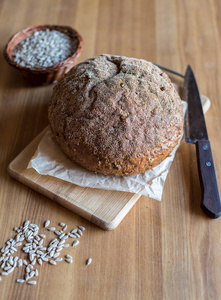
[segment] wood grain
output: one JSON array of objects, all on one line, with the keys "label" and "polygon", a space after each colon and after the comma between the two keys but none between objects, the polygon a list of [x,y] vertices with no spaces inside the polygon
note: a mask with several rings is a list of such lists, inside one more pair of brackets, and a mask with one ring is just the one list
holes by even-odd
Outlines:
[{"label": "wood grain", "polygon": [[[18,269],[0,281],[0,299],[123,299],[221,299],[221,219],[213,220],[206,217],[200,208],[201,195],[194,146],[183,143],[177,153],[166,182],[162,203],[142,196],[120,225],[113,231],[105,231],[11,178],[7,173],[7,166],[47,125],[47,108],[53,86],[33,88],[26,83],[16,71],[9,66],[1,54],[0,59],[0,164],[0,246],[13,235],[12,227],[21,225],[26,218],[42,227],[44,221],[49,218],[56,227],[59,221],[63,221],[71,228],[79,224],[85,226],[86,230],[76,249],[68,248],[63,252],[73,255],[73,265],[62,263],[55,267],[45,263],[40,269],[37,286],[18,285],[15,280],[21,276],[23,271]],[[184,74],[188,62],[194,71],[201,94],[207,95],[211,100],[211,107],[206,116],[207,127],[213,153],[219,188],[221,180],[221,120],[220,116],[221,106],[221,24],[220,13],[221,5],[219,0],[203,0],[197,1],[155,0],[40,0],[36,1],[20,0],[1,0],[0,8],[1,53],[10,36],[19,30],[32,25],[47,24],[58,24],[72,26],[80,32],[84,40],[84,50],[79,61],[103,53],[117,54],[142,58],[170,67]],[[89,257],[93,258],[92,265],[86,266],[85,261]]]}]

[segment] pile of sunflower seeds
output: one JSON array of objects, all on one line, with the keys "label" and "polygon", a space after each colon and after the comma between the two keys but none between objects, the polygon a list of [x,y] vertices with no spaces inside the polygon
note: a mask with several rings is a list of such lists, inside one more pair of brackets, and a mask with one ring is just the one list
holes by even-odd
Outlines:
[{"label": "pile of sunflower seeds", "polygon": [[67,35],[63,33],[56,30],[51,30],[47,29],[44,31],[38,31],[33,34],[27,38],[17,45],[13,51],[12,56],[15,62],[24,67],[31,68],[49,67],[64,60],[73,55],[77,48],[75,42]]},{"label": "pile of sunflower seeds", "polygon": [[[15,268],[24,266],[25,268],[24,278],[17,279],[18,283],[26,283],[30,285],[35,285],[38,274],[38,270],[35,265],[41,265],[46,262],[52,265],[55,265],[63,260],[59,253],[65,248],[69,247],[69,243],[65,243],[68,238],[74,238],[75,240],[71,246],[75,246],[80,243],[78,239],[82,236],[85,229],[83,226],[78,226],[69,232],[66,232],[67,226],[64,222],[59,223],[60,228],[57,230],[53,227],[48,227],[51,221],[47,220],[44,224],[44,228],[49,231],[53,231],[56,237],[49,242],[47,246],[44,245],[44,241],[47,235],[39,233],[39,228],[36,224],[32,224],[28,219],[23,225],[18,228],[16,226],[13,230],[17,233],[14,238],[10,238],[0,250],[1,256],[0,255],[1,275],[5,276],[13,272]],[[27,255],[26,260],[13,255],[17,252],[17,247],[22,247],[22,251]],[[72,263],[72,256],[68,254],[64,258],[67,263]]]}]

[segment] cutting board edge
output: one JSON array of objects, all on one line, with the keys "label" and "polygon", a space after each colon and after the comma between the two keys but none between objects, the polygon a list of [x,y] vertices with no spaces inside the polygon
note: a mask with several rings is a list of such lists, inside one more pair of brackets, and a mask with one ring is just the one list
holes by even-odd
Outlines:
[{"label": "cutting board edge", "polygon": [[121,222],[128,213],[136,203],[139,199],[142,196],[139,194],[133,194],[132,198],[127,203],[121,211],[121,214],[116,215],[111,221],[107,222],[104,221],[97,217],[96,215],[92,214],[91,217],[91,222],[92,222],[102,228],[109,231],[115,229]]},{"label": "cutting board edge", "polygon": [[[13,167],[14,163],[17,159],[17,156],[8,166],[7,170],[10,176],[14,179],[25,185],[55,202],[71,211],[76,214],[89,221],[101,228],[105,230],[110,231],[116,228],[121,222],[127,214],[132,208],[141,196],[138,194],[134,194],[121,211],[121,212],[116,215],[113,219],[107,222],[96,216],[96,214],[86,212],[82,209],[66,200],[59,195],[54,194],[52,191],[41,186],[41,191],[39,191],[38,184],[31,180],[22,173],[18,173]],[[46,177],[49,175],[41,175]]]},{"label": "cutting board edge", "polygon": [[[56,195],[51,191],[41,186],[41,191],[39,191],[38,184],[31,180],[25,176],[16,172],[13,168],[13,160],[8,166],[7,170],[10,176],[14,179],[34,190],[41,195],[42,195],[57,203],[63,207],[64,207],[76,214],[84,218],[89,221],[93,222],[94,223],[91,219],[92,214],[88,213],[85,213],[82,209],[62,198],[58,195]],[[77,213],[76,210],[76,209],[73,208],[77,208]],[[46,175],[41,175],[44,176],[48,176]],[[61,202],[60,200],[62,200],[62,204]]]}]

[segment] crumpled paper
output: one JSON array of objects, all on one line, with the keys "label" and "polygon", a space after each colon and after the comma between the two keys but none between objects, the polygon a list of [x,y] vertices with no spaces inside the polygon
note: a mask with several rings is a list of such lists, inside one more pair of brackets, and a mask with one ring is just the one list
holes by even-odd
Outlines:
[{"label": "crumpled paper", "polygon": [[109,176],[95,173],[87,170],[77,164],[74,163],[64,154],[55,140],[50,129],[49,129],[41,140],[35,153],[28,165],[28,168],[34,168],[40,175],[49,175],[72,183],[84,187],[98,188],[111,190],[115,190],[141,194],[155,199],[160,201],[162,196],[163,187],[171,164],[174,158],[178,145],[165,160],[154,168],[142,174],[131,176],[118,177],[114,176]]},{"label": "crumpled paper", "polygon": [[[180,143],[176,147],[166,159],[154,168],[142,174],[131,176],[123,176],[119,177],[113,176],[109,176],[95,173],[87,170],[73,162],[64,154],[55,140],[50,129],[49,129],[43,137],[40,142],[34,155],[28,164],[28,168],[34,168],[40,175],[49,175],[72,183],[84,187],[96,188],[129,192],[151,197],[152,198],[161,201],[164,184],[170,167]],[[184,113],[186,110],[186,103],[183,102]]]}]

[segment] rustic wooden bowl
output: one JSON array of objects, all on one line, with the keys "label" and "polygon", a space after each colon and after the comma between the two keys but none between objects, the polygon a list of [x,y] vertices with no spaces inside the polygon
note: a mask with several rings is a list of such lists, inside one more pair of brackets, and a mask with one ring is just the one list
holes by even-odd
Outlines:
[{"label": "rustic wooden bowl", "polygon": [[[39,26],[32,26],[18,32],[12,36],[6,45],[4,50],[4,54],[5,58],[9,64],[19,70],[27,81],[33,85],[44,85],[54,83],[56,83],[61,76],[69,71],[76,63],[77,59],[80,55],[82,51],[83,45],[83,40],[79,33],[74,29],[68,26],[50,25],[41,25]],[[52,30],[56,30],[66,34],[73,40],[74,40],[77,46],[77,49],[74,54],[65,60],[48,67],[34,68],[23,67],[14,61],[12,57],[12,53],[15,47],[21,42],[25,39],[30,36],[37,31],[43,31],[47,29]]]}]

